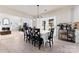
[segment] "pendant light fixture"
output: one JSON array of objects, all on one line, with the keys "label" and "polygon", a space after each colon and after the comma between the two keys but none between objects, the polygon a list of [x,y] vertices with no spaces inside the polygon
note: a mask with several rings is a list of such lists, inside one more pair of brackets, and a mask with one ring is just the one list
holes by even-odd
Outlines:
[{"label": "pendant light fixture", "polygon": [[39,18],[39,5],[37,5],[37,18]]}]

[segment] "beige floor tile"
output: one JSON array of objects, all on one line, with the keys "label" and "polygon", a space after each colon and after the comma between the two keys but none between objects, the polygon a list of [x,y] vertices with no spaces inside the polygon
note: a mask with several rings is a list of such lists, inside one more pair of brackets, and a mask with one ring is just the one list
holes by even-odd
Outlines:
[{"label": "beige floor tile", "polygon": [[79,51],[79,44],[68,42],[56,39],[55,41],[54,39],[54,43],[52,47],[50,48],[49,46],[43,47],[42,47],[40,51],[38,48],[39,47],[34,47],[32,44],[27,42],[27,44],[23,39],[23,32],[21,32],[15,31],[17,32],[12,32],[12,34],[6,35],[0,35],[0,52],[3,53],[78,53]]}]

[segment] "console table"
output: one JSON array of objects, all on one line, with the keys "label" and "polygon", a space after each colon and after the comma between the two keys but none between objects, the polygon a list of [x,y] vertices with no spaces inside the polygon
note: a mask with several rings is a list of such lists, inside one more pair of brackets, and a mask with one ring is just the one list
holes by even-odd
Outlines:
[{"label": "console table", "polygon": [[0,35],[4,35],[11,34],[10,27],[2,27],[2,31],[0,31]]},{"label": "console table", "polygon": [[11,31],[2,31],[1,30],[0,35],[4,35],[11,34]]},{"label": "console table", "polygon": [[75,31],[71,26],[70,24],[63,24],[65,23],[61,24],[59,29],[58,32],[58,37],[59,39],[71,42],[74,42],[75,44]]}]

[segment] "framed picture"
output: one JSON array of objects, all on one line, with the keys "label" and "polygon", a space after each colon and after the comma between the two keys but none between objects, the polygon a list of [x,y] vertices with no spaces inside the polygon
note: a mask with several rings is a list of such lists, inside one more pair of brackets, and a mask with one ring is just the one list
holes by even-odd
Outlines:
[{"label": "framed picture", "polygon": [[43,21],[42,24],[44,31],[46,28],[45,29],[46,26],[46,21]]},{"label": "framed picture", "polygon": [[10,23],[9,19],[7,18],[3,18],[2,21],[3,25],[9,25]]},{"label": "framed picture", "polygon": [[54,22],[53,24],[54,20],[55,19],[49,19],[49,26],[51,29],[54,25]]}]

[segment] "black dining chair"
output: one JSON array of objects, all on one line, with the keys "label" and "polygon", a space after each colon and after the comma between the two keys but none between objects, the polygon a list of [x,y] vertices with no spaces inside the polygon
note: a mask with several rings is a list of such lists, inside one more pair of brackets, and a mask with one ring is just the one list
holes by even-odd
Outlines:
[{"label": "black dining chair", "polygon": [[29,38],[31,42],[33,41],[34,33],[33,29],[32,27],[29,35]]},{"label": "black dining chair", "polygon": [[33,38],[32,45],[33,43],[35,47],[37,43],[38,46],[39,48],[40,49],[43,42],[43,40],[40,36],[40,29],[35,29]]},{"label": "black dining chair", "polygon": [[32,30],[30,26],[27,31],[27,39],[29,42],[30,43],[31,36],[31,32]]},{"label": "black dining chair", "polygon": [[28,28],[27,23],[24,23],[23,25],[24,37],[24,41],[25,41],[27,36],[27,32]]},{"label": "black dining chair", "polygon": [[53,37],[54,29],[51,29],[50,31],[50,35],[48,37],[48,41],[45,43],[49,43],[50,48],[51,46],[51,42],[53,45]]}]

